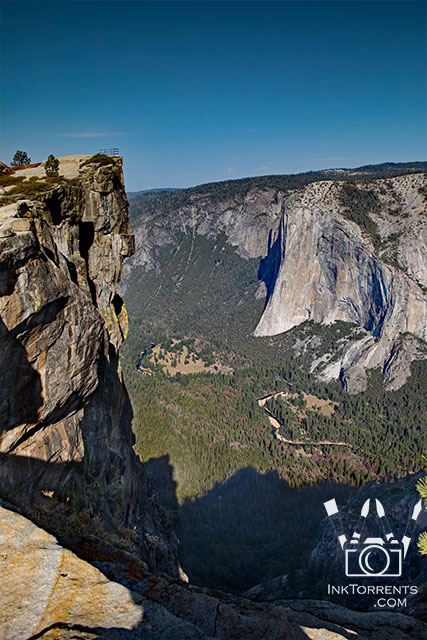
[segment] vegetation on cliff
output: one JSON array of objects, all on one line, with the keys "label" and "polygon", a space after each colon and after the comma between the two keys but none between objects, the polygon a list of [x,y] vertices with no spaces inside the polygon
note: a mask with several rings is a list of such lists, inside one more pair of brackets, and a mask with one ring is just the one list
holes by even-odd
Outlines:
[{"label": "vegetation on cliff", "polygon": [[83,163],[82,166],[86,166],[92,164],[96,164],[100,166],[105,166],[114,164],[115,162],[114,158],[105,154],[101,153],[98,153],[92,156]]},{"label": "vegetation on cliff", "polygon": [[11,162],[11,166],[15,167],[28,165],[31,163],[31,159],[26,152],[19,150],[18,149],[15,153]]},{"label": "vegetation on cliff", "polygon": [[48,158],[44,164],[45,171],[47,176],[49,177],[58,176],[59,171],[59,160],[52,155],[54,154],[49,154]]}]

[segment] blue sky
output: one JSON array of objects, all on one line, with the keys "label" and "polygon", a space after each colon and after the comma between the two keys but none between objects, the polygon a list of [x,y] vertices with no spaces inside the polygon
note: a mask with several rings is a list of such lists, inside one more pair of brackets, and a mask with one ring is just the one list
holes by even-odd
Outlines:
[{"label": "blue sky", "polygon": [[8,163],[17,149],[27,150],[33,161],[44,160],[50,152],[57,156],[81,153],[96,153],[100,148],[117,146],[125,159],[125,177],[128,190],[170,186],[180,187],[231,178],[391,161],[425,160],[426,156],[426,6],[424,2],[371,1],[213,2],[65,1],[2,2],[1,98],[1,160]]}]

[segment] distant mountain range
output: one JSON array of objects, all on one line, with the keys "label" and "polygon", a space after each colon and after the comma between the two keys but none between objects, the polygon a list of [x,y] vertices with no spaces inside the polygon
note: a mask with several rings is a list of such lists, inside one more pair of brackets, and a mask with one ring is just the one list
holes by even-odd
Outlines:
[{"label": "distant mountain range", "polygon": [[136,191],[131,191],[127,192],[127,196],[129,199],[139,195],[142,195],[156,193],[165,193],[170,192],[177,191],[181,190],[178,188],[154,188],[152,189]]},{"label": "distant mountain range", "polygon": [[210,193],[219,189],[223,192],[237,193],[248,187],[261,187],[266,186],[274,188],[285,188],[300,187],[313,181],[328,180],[352,180],[374,178],[384,178],[414,172],[427,171],[427,161],[414,161],[416,162],[396,163],[391,162],[366,165],[355,168],[335,168],[291,174],[277,174],[244,178],[207,183],[187,188],[157,188],[145,190],[127,192],[128,199],[132,199],[138,196],[146,196],[150,197],[173,192]]}]

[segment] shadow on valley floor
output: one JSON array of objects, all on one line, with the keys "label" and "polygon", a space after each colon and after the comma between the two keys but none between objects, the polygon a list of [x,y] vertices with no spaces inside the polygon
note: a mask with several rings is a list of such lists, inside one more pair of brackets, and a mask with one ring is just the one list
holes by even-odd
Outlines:
[{"label": "shadow on valley floor", "polygon": [[[238,591],[259,581],[260,577],[295,572],[305,561],[318,534],[318,524],[323,515],[323,500],[334,497],[340,502],[352,489],[328,483],[304,489],[293,489],[273,472],[263,475],[250,468],[241,469],[225,483],[218,485],[201,498],[177,505],[172,467],[167,456],[148,462],[147,467],[157,478],[161,501],[176,521],[182,540],[182,560],[192,582],[210,586],[220,585],[223,591]],[[207,589],[186,586],[177,580],[153,575],[139,557],[90,534],[74,540],[59,540],[80,557],[92,563],[110,580],[124,585],[144,616],[133,629],[96,627],[57,621],[35,635],[31,639],[53,637],[110,640],[129,639],[160,640],[200,640],[217,637],[227,640],[256,640],[290,638],[294,640],[307,640],[325,629],[341,638],[354,640],[386,636],[360,634],[349,629],[371,622],[343,609],[313,601],[276,603],[252,602],[238,596]],[[386,620],[378,618],[377,624],[392,624]],[[234,589],[227,587],[234,581]]]},{"label": "shadow on valley floor", "polygon": [[[67,619],[67,601],[63,609],[58,605],[57,621],[52,623],[56,614],[50,616],[46,627],[31,636],[32,640],[50,637],[101,640],[201,640],[217,637],[227,640],[256,640],[288,638],[295,640],[308,640],[311,636],[310,629],[325,629],[339,633],[341,638],[357,640],[360,636],[343,628],[340,620],[335,621],[333,611],[329,621],[316,604],[307,603],[308,611],[292,610],[292,606],[279,608],[273,604],[258,603],[214,591],[188,587],[176,580],[152,574],[138,556],[93,535],[79,535],[76,530],[76,537],[59,537],[59,543],[69,548],[81,558],[91,563],[110,580],[121,584],[127,588],[132,599],[141,611],[141,620],[134,628],[89,626],[84,617]],[[194,533],[200,536],[197,528],[202,528],[201,517],[209,516],[203,524],[212,535],[201,535],[195,561],[212,568],[215,562],[224,562],[214,557],[222,545],[221,536],[225,537],[225,563],[232,565],[232,558],[226,554],[238,553],[238,545],[245,545],[241,552],[252,553],[255,542],[250,536],[245,542],[241,527],[250,528],[243,518],[248,512],[244,509],[242,513],[236,506],[240,491],[251,489],[261,495],[263,484],[256,490],[258,475],[251,469],[244,469],[227,483],[215,489],[199,501],[185,503],[182,507],[184,516],[190,519],[194,516]],[[172,470],[166,457],[155,461],[148,465],[170,475],[169,491],[174,489]],[[219,516],[209,505],[211,500],[227,507],[218,523],[218,530],[209,515]],[[66,466],[51,462],[49,473],[62,473]],[[231,514],[232,508],[236,508],[238,525],[236,531],[228,530],[233,524]],[[0,506],[21,513],[21,509],[0,498]],[[240,495],[240,502],[248,506],[254,497]],[[102,612],[102,604],[93,602],[94,612]],[[267,517],[268,509],[260,509],[259,518]],[[25,471],[25,460],[14,460]],[[203,547],[211,536],[214,546]],[[199,503],[202,507],[198,513],[191,510]],[[17,606],[28,607],[28,603],[18,601]],[[270,490],[280,489],[279,485],[271,484]],[[194,542],[190,539],[185,544],[190,547]],[[80,589],[78,579],[75,588]],[[256,519],[258,528],[261,521]]]},{"label": "shadow on valley floor", "polygon": [[334,483],[325,483],[305,488],[293,488],[274,471],[262,475],[252,468],[243,468],[222,484],[218,484],[204,496],[178,504],[175,493],[176,485],[168,455],[146,462],[146,468],[154,480],[160,503],[174,522],[180,541],[180,558],[183,568],[193,583],[242,594],[253,586],[280,576],[287,575],[287,597],[295,597],[308,589],[311,597],[323,597],[325,577],[308,567],[308,561],[311,551],[318,541],[320,521],[326,516],[322,502],[335,497],[339,504],[356,489]]}]

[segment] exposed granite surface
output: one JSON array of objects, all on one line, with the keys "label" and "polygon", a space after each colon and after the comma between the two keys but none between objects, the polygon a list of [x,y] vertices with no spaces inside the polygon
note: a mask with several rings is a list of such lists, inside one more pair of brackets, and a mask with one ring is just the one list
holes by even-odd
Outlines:
[{"label": "exposed granite surface", "polygon": [[[405,337],[409,334],[425,340],[427,336],[427,297],[420,284],[425,283],[426,247],[425,203],[418,190],[425,184],[425,176],[414,175],[391,179],[394,189],[399,188],[406,198],[400,217],[387,213],[386,202],[381,214],[375,216],[379,231],[385,238],[399,233],[398,250],[401,267],[406,264],[406,271],[385,261],[380,250],[375,250],[371,240],[358,225],[344,217],[340,198],[341,184],[330,182],[314,183],[288,198],[284,207],[277,237],[278,249],[278,268],[273,290],[254,335],[273,335],[287,330],[307,320],[322,324],[329,324],[338,320],[355,323],[365,330],[366,336],[345,349],[339,361],[324,370],[321,376],[325,379],[341,377],[348,390],[358,392],[366,387],[366,369],[382,367],[388,388],[397,388],[404,383],[409,372],[409,364],[413,359],[425,355],[421,345],[418,349],[413,339],[411,349]],[[389,372],[390,365],[398,356],[401,366]],[[369,185],[371,192],[377,189],[380,203],[381,180],[379,184]]]},{"label": "exposed granite surface", "polygon": [[0,578],[2,586],[0,594],[0,639],[5,640],[25,640],[29,638],[72,639],[98,639],[199,640],[217,638],[223,640],[351,640],[424,640],[427,636],[427,627],[422,623],[399,613],[358,613],[328,602],[314,601],[279,601],[275,603],[256,603],[244,598],[190,586],[163,576],[153,575],[139,558],[92,537],[80,541],[74,546],[80,556],[86,557],[92,564],[78,557],[70,549],[65,549],[51,536],[17,513],[0,507]]}]

